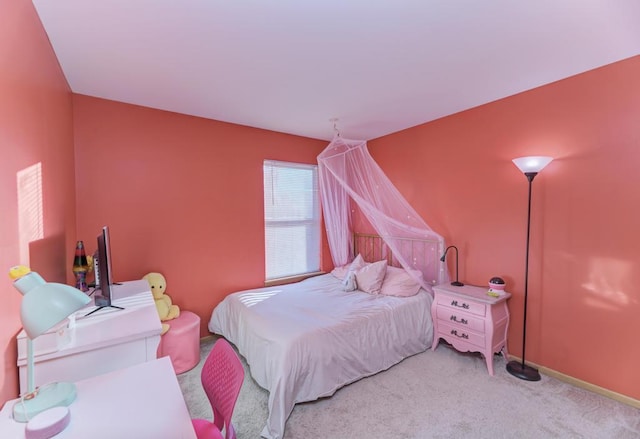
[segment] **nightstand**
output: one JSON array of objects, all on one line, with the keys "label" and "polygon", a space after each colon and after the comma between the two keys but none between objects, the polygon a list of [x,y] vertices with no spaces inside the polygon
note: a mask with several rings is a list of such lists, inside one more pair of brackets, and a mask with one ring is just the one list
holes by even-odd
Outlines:
[{"label": "nightstand", "polygon": [[436,349],[441,338],[445,340],[460,352],[480,352],[485,358],[489,374],[493,376],[493,354],[500,351],[508,361],[507,344],[507,333],[509,321],[509,312],[507,306],[507,299],[511,297],[511,293],[503,292],[498,298],[487,295],[488,288],[469,285],[459,287],[448,284],[442,284],[434,287],[434,299],[431,310],[434,326],[434,335],[432,350]]}]

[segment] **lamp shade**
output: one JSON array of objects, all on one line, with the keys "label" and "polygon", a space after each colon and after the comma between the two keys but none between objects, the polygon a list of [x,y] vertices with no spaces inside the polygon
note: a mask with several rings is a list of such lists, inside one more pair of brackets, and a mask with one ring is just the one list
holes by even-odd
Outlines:
[{"label": "lamp shade", "polygon": [[14,282],[14,286],[24,295],[21,305],[21,319],[25,332],[30,339],[36,338],[75,312],[88,304],[91,300],[88,296],[79,290],[68,285],[45,282],[40,275],[34,272],[30,272]]},{"label": "lamp shade", "polygon": [[552,157],[544,156],[528,156],[512,159],[513,163],[524,173],[537,173],[539,172],[550,163],[553,159]]}]

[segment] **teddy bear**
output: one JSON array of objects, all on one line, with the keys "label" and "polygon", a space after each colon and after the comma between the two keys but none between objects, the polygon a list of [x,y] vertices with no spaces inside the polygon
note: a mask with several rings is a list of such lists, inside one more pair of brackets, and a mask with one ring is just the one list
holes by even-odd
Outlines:
[{"label": "teddy bear", "polygon": [[[160,273],[152,272],[147,274],[143,277],[149,284],[161,322],[162,322],[177,318],[180,314],[180,308],[176,305],[173,304],[171,298],[165,293],[166,287],[166,282],[165,277]],[[161,335],[165,334],[170,328],[169,324],[162,323],[162,330]]]}]

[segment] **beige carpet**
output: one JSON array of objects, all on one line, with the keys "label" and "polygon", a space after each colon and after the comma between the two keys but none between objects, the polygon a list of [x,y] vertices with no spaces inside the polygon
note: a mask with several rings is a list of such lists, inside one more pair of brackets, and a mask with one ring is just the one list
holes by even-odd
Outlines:
[{"label": "beige carpet", "polygon": [[[461,354],[441,344],[435,352],[430,350],[409,358],[388,370],[340,389],[332,397],[296,406],[286,425],[285,439],[331,438],[336,439],[507,438],[577,438],[612,439],[640,438],[640,410],[543,375],[541,382],[530,383],[516,378],[506,372],[504,359],[499,356],[494,357],[495,377],[489,377],[483,357],[475,354]],[[243,360],[247,374],[234,412],[233,421],[240,439],[258,439],[266,422],[268,394],[253,381]],[[178,376],[191,416],[211,418],[211,409],[200,384],[201,362],[196,368]],[[214,341],[213,337],[202,342],[201,355],[205,359]]]}]

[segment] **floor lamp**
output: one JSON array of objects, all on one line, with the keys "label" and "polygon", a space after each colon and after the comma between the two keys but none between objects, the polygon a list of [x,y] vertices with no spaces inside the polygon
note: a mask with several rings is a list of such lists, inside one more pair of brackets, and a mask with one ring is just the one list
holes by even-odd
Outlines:
[{"label": "floor lamp", "polygon": [[513,159],[514,164],[523,172],[527,179],[529,184],[528,189],[528,206],[527,223],[526,246],[525,271],[524,298],[523,334],[522,349],[522,357],[521,362],[515,361],[510,361],[507,365],[507,371],[511,374],[521,379],[531,381],[539,381],[541,378],[538,370],[525,364],[526,329],[527,309],[528,287],[529,251],[530,237],[531,211],[531,205],[532,183],[536,175],[546,166],[552,161],[552,157],[540,156],[530,156]]}]

